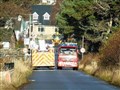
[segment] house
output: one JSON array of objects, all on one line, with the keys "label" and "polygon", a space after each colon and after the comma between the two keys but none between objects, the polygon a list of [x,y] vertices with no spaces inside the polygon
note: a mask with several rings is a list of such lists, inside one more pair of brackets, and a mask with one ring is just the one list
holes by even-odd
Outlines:
[{"label": "house", "polygon": [[55,5],[56,4],[56,0],[40,0],[40,4],[44,4],[51,5]]},{"label": "house", "polygon": [[53,39],[52,35],[53,37],[53,33],[54,35],[57,29],[57,27],[56,26],[46,25],[39,25],[41,26],[37,25],[33,25],[33,31],[31,33],[31,37],[32,35],[33,39],[37,38],[38,39]]},{"label": "house", "polygon": [[[50,5],[33,5],[32,8],[32,21],[37,21],[42,24],[45,25],[50,25],[50,19],[52,8],[52,6]],[[38,20],[34,19],[38,16]]]},{"label": "house", "polygon": [[51,15],[52,7],[51,5],[33,5],[32,8],[32,20],[31,18],[32,22],[31,20],[31,26],[29,34],[31,38],[35,40],[36,38],[39,39],[53,39],[53,37],[52,37],[58,29],[56,26],[52,25],[51,24],[51,17],[50,19]]}]

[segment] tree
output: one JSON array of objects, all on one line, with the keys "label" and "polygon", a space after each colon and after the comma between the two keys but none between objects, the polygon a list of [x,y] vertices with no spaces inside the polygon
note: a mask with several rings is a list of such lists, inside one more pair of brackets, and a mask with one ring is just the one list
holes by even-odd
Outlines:
[{"label": "tree", "polygon": [[13,30],[9,29],[0,29],[0,41],[6,41],[10,42],[11,41],[10,38],[12,36],[13,32]]},{"label": "tree", "polygon": [[30,11],[24,8],[20,8],[22,7],[16,5],[15,3],[11,2],[5,2],[7,3],[2,3],[0,6],[0,17],[10,18],[11,17],[16,17],[20,14],[24,14],[29,12]]},{"label": "tree", "polygon": [[100,52],[101,56],[100,65],[105,68],[113,69],[113,67],[116,68],[120,67],[120,44],[119,46],[120,42],[120,29],[112,35],[111,36],[107,42],[101,47]]},{"label": "tree", "polygon": [[[24,16],[25,14],[29,14],[31,9],[30,6],[33,4],[37,3],[39,1],[33,0],[29,0],[31,1],[25,0],[0,0],[0,27],[4,27],[6,21],[9,20],[15,21],[16,20],[18,15],[20,15]],[[8,29],[0,28],[0,41],[7,41],[11,42],[11,39],[10,38],[13,34],[13,29]]]},{"label": "tree", "polygon": [[[100,0],[85,0],[87,1],[82,0],[78,0],[76,4],[76,1],[74,0],[64,0],[61,6],[61,8],[59,14],[57,16],[57,23],[59,27],[63,29],[65,34],[69,34],[74,33],[77,41],[81,40],[82,36],[84,35],[86,44],[88,44],[89,50],[98,51],[99,47],[100,46],[102,42],[104,42],[111,32],[113,27],[117,27],[117,29],[120,25],[119,21],[120,17],[120,13],[119,6],[120,8],[119,4],[120,4],[119,0]],[[96,45],[98,45],[97,48],[96,47],[95,49]]]},{"label": "tree", "polygon": [[6,18],[13,17],[17,17],[19,14],[24,16],[24,14],[26,14],[30,13],[31,9],[31,5],[39,3],[39,0],[35,1],[37,0],[29,0],[31,1],[25,0],[2,0],[0,4],[0,17],[5,17]]},{"label": "tree", "polygon": [[63,0],[57,0],[55,5],[52,6],[52,10],[51,19],[51,25],[56,25],[56,18],[55,18],[57,13],[59,12],[60,8],[60,4],[61,4]]}]

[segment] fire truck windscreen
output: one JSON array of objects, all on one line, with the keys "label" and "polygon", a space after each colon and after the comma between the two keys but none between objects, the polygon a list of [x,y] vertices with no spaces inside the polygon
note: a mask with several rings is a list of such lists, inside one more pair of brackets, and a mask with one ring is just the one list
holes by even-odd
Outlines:
[{"label": "fire truck windscreen", "polygon": [[76,48],[61,48],[60,50],[60,54],[75,54],[76,52]]}]

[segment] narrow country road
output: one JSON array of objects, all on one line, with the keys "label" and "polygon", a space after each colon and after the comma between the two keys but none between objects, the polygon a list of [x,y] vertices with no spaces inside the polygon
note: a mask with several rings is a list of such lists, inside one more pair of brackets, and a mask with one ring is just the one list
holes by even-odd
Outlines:
[{"label": "narrow country road", "polygon": [[68,70],[36,70],[36,72],[35,70],[30,78],[31,82],[20,89],[23,90],[120,90],[120,88],[118,88],[114,86],[112,86],[103,81],[97,79],[91,76],[90,76],[78,71]]}]

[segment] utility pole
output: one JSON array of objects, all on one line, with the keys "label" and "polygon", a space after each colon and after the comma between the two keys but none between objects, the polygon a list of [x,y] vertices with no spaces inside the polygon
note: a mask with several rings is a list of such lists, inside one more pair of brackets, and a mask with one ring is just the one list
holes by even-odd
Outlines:
[{"label": "utility pole", "polygon": [[82,54],[82,59],[83,61],[84,51],[85,53],[84,42],[84,36],[82,36],[82,48],[80,50]]},{"label": "utility pole", "polygon": [[82,36],[82,48],[84,48],[84,36]]},{"label": "utility pole", "polygon": [[28,37],[31,38],[31,24],[32,18],[30,13],[29,16],[29,23],[30,25],[29,26]]},{"label": "utility pole", "polygon": [[[84,35],[82,38],[82,48],[84,48]],[[83,57],[84,55],[82,51],[82,53],[82,59],[83,61]]]}]

